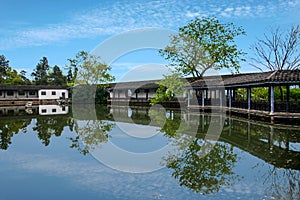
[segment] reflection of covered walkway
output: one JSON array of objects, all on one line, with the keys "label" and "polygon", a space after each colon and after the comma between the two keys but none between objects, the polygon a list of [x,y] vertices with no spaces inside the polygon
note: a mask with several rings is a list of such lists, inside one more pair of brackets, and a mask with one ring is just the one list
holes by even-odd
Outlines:
[{"label": "reflection of covered walkway", "polygon": [[[277,167],[296,169],[300,169],[300,149],[295,149],[293,144],[300,145],[300,139],[298,133],[300,132],[300,128],[295,128],[291,127],[287,128],[274,125],[256,123],[245,120],[226,118],[224,128],[220,137],[219,141],[233,145],[233,146],[249,153]],[[199,125],[197,137],[202,138],[203,139],[210,123],[211,116],[208,114],[198,114],[190,112],[182,113],[171,110],[167,110],[166,115],[168,119],[163,126],[170,127],[175,124],[179,124],[183,123],[190,125],[197,122]],[[111,109],[113,116],[109,118],[109,120],[125,122],[125,123],[148,124],[152,121],[149,116],[149,108],[139,109],[120,107],[116,107]],[[172,133],[178,129],[178,126],[173,126],[175,130],[165,129],[171,132],[164,132],[167,136],[169,133],[172,137]],[[194,136],[196,134],[185,130],[183,133]],[[156,127],[163,129],[163,127],[159,127],[159,123]]]},{"label": "reflection of covered walkway", "polygon": [[[276,71],[257,73],[240,74],[232,75],[213,76],[205,77],[202,79],[191,83],[192,89],[188,93],[188,106],[191,108],[198,108],[202,109],[207,108],[211,108],[215,106],[221,106],[230,111],[252,113],[271,116],[289,116],[300,117],[300,99],[299,95],[300,77],[300,70],[285,70],[281,71]],[[261,94],[255,97],[253,94],[257,88],[261,89],[260,92],[266,91],[266,94]],[[191,99],[190,95],[193,90],[196,93],[197,99]],[[291,89],[296,90],[296,93],[291,100]],[[277,98],[279,94],[281,98]]]}]

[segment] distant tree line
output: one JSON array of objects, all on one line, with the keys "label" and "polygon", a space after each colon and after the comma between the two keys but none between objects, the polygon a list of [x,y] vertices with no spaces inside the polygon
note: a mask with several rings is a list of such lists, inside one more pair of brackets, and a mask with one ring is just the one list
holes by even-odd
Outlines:
[{"label": "distant tree line", "polygon": [[[97,75],[94,80],[93,84],[101,84],[110,81],[114,80],[114,77],[109,74],[111,68],[101,61],[100,58],[93,55],[91,55],[84,51],[79,51],[74,59],[68,59],[69,64],[65,66],[66,74],[64,74],[63,70],[58,65],[50,66],[47,57],[43,57],[39,61],[31,74],[32,80],[29,79],[27,75],[25,70],[18,71],[10,66],[9,61],[4,55],[0,55],[0,84],[5,85],[51,85],[68,86],[72,86],[76,83],[74,82],[81,83],[89,83],[80,76],[80,82],[77,80],[77,73],[83,74],[83,72],[87,74],[93,72],[93,76]],[[99,68],[103,71],[95,71],[94,67],[95,68]]]}]

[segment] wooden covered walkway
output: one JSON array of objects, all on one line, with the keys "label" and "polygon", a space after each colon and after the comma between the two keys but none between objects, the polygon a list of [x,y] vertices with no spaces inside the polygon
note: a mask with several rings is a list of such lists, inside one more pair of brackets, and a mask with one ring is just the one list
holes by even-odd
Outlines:
[{"label": "wooden covered walkway", "polygon": [[[203,79],[192,82],[188,92],[187,106],[191,109],[214,109],[220,107],[224,108],[226,111],[250,114],[254,115],[284,117],[300,117],[300,70],[283,70],[281,71],[276,71],[257,73],[253,73],[230,75],[214,76],[204,77]],[[267,95],[264,96],[264,100],[253,99],[252,91],[257,88],[265,88],[262,90],[267,91]],[[281,96],[285,98],[279,100],[275,96],[275,89],[280,91]],[[297,92],[291,101],[291,88]],[[197,96],[193,100],[192,96]]]}]

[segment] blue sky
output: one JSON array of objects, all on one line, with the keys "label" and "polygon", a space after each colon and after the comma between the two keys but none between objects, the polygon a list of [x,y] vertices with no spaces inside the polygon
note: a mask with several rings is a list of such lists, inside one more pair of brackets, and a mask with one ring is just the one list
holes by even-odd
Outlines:
[{"label": "blue sky", "polygon": [[[253,53],[249,48],[255,43],[256,38],[260,38],[273,27],[279,26],[286,28],[293,24],[299,24],[300,0],[230,0],[226,1],[214,0],[159,0],[153,1],[135,0],[131,1],[119,0],[112,1],[78,0],[43,1],[39,0],[0,0],[0,54],[4,54],[12,67],[19,70],[24,69],[30,74],[43,55],[48,58],[50,65],[58,65],[63,68],[67,63],[67,58],[73,58],[78,51],[84,50],[89,52],[104,41],[120,33],[134,29],[150,27],[176,30],[196,17],[216,16],[222,22],[232,22],[238,26],[242,26],[248,35],[238,38],[237,43],[239,47],[248,53],[247,57],[252,57]],[[146,63],[164,63],[165,61],[158,55],[157,50],[136,51],[123,56],[112,64],[112,73],[118,79],[136,66]],[[258,71],[254,68],[251,68],[248,63],[242,63],[241,72]]]}]

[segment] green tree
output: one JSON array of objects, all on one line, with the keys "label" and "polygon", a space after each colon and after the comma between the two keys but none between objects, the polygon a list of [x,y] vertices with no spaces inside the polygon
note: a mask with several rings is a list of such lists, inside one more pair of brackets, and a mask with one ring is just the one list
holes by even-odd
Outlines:
[{"label": "green tree", "polygon": [[13,69],[9,68],[6,71],[6,78],[4,82],[4,84],[13,85],[22,85],[23,83],[23,81],[21,77],[17,71]]},{"label": "green tree", "polygon": [[159,87],[156,92],[156,97],[152,98],[150,98],[150,104],[153,105],[161,102],[168,101],[176,100],[176,97],[183,94],[185,91],[183,87],[185,84],[185,83],[182,78],[181,78],[179,73],[173,73],[172,75],[164,76],[164,78],[160,81],[159,81],[155,83],[159,85]]},{"label": "green tree", "polygon": [[187,76],[192,76],[195,78],[202,78],[205,72],[210,69],[218,70],[222,68],[234,69],[238,71],[240,67],[238,62],[246,60],[242,57],[245,53],[238,49],[237,45],[235,43],[235,38],[240,35],[245,35],[245,32],[242,27],[237,27],[232,23],[221,24],[216,18],[196,18],[185,26],[179,28],[179,34],[171,36],[171,43],[163,49],[159,51],[162,56],[171,62],[170,67],[173,68],[180,73]]},{"label": "green tree", "polygon": [[[101,61],[99,56],[91,55],[84,51],[80,51],[82,52],[77,53],[75,60],[70,59],[74,65],[78,69],[75,82],[77,86],[73,88],[72,93],[72,103],[94,103],[102,100],[95,99],[101,91],[101,88],[104,88],[106,84],[114,80],[113,76],[109,74],[111,67]],[[98,89],[98,94],[96,93]]]},{"label": "green tree", "polygon": [[25,85],[30,85],[31,83],[31,82],[26,76],[26,71],[25,70],[21,70],[19,74],[22,80],[22,84]]},{"label": "green tree", "polygon": [[67,67],[68,70],[67,75],[67,82],[69,86],[73,86],[75,81],[77,77],[79,61],[77,58],[78,56],[78,54],[77,54],[75,59],[69,59],[68,58],[69,64]]},{"label": "green tree", "polygon": [[33,76],[36,85],[48,85],[48,75],[50,67],[48,63],[48,59],[45,57],[43,57],[37,65],[35,70],[32,72],[31,76]]},{"label": "green tree", "polygon": [[9,59],[8,61],[4,55],[0,55],[0,83],[2,83],[4,79],[4,75],[5,76],[7,71],[10,67],[9,66]]},{"label": "green tree", "polygon": [[111,67],[101,61],[100,57],[88,53],[84,51],[80,51],[76,56],[76,59],[72,62],[77,65],[75,66],[79,69],[76,75],[76,83],[81,84],[93,85],[94,84],[102,84],[110,82],[114,80],[114,77],[109,74],[109,72],[111,69]]},{"label": "green tree", "polygon": [[55,85],[64,86],[67,84],[66,76],[63,75],[62,70],[58,67],[60,66],[55,65],[53,68],[53,69],[49,76],[50,82],[51,85]]}]

